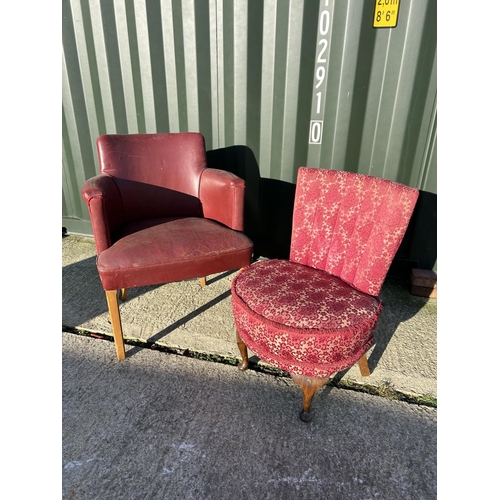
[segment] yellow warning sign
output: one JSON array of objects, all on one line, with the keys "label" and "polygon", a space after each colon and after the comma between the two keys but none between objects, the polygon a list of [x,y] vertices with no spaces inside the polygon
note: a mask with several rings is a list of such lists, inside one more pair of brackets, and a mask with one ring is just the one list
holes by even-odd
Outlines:
[{"label": "yellow warning sign", "polygon": [[375,5],[373,23],[373,28],[391,28],[396,27],[398,18],[400,0],[375,0]]}]

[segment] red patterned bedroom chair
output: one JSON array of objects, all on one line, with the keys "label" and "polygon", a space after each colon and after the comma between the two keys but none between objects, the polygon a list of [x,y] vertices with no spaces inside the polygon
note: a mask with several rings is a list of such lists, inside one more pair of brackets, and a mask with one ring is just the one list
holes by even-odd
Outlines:
[{"label": "red patterned bedroom chair", "polygon": [[158,133],[154,134],[102,135],[96,140],[100,174],[86,181],[82,189],[82,196],[88,206],[97,252],[97,268],[106,295],[118,359],[125,359],[125,351],[118,299],[125,300],[128,288],[166,283],[199,277],[203,286],[207,275],[241,268],[250,265],[253,247],[252,241],[243,234],[244,181],[232,173],[207,167],[204,137],[198,133]]},{"label": "red patterned bedroom chair", "polygon": [[303,389],[303,407],[299,417],[306,422],[312,419],[311,402],[316,390],[328,382],[330,376],[351,366],[357,362],[364,377],[370,374],[366,354],[373,341],[373,334],[382,306],[378,295],[396,252],[406,231],[419,193],[417,189],[379,178],[350,172],[301,167],[298,172],[294,209],[290,260],[269,260],[259,261],[242,270],[232,281],[232,307],[237,332],[236,338],[243,361],[237,366],[243,371],[248,368],[248,348],[265,362],[290,373],[293,379]]}]

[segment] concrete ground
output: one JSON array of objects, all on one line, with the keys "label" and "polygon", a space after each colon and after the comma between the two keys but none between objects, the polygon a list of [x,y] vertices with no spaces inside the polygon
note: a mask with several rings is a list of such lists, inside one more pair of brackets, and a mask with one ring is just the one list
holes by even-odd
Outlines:
[{"label": "concrete ground", "polygon": [[[62,240],[63,382],[63,499],[250,498],[428,499],[437,497],[436,408],[398,401],[328,385],[317,392],[313,402],[314,419],[306,425],[297,418],[301,405],[301,390],[289,379],[251,370],[241,373],[234,366],[175,355],[136,346],[127,346],[127,359],[118,362],[112,342],[68,332],[78,329],[100,336],[111,333],[105,298],[95,266],[95,248],[92,238],[68,236]],[[231,310],[230,288],[233,272],[209,277],[203,289],[197,280],[129,290],[129,299],[120,306],[124,337],[229,360],[239,358]],[[336,380],[355,382],[368,390],[390,388],[409,396],[437,398],[436,337],[437,300],[412,296],[405,285],[387,281],[380,295],[385,305],[375,333],[375,343],[368,353],[371,377],[361,377],[357,366],[337,375]]]}]

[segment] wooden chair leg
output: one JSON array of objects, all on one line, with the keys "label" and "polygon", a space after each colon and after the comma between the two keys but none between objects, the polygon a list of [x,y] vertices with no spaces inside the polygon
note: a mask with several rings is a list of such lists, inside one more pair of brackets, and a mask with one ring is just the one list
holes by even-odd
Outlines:
[{"label": "wooden chair leg", "polygon": [[128,290],[127,288],[123,288],[119,290],[119,298],[121,301],[125,301],[127,298],[128,294]]},{"label": "wooden chair leg", "polygon": [[106,290],[106,296],[109,310],[117,357],[120,360],[124,360],[126,356],[125,352],[122,328],[120,315],[119,311],[118,300],[118,295],[117,290]]},{"label": "wooden chair leg", "polygon": [[370,374],[370,370],[368,364],[366,353],[358,360],[358,365],[362,376],[369,376]]},{"label": "wooden chair leg", "polygon": [[248,368],[249,364],[248,359],[248,352],[246,344],[243,341],[239,335],[238,331],[236,331],[236,339],[239,350],[242,358],[242,362],[238,364],[238,369],[242,371],[244,371]]},{"label": "wooden chair leg", "polygon": [[329,382],[329,378],[318,378],[302,376],[291,374],[292,378],[297,385],[302,388],[303,392],[303,408],[299,415],[301,420],[304,422],[310,422],[312,419],[312,414],[310,410],[311,403],[314,395],[317,390]]},{"label": "wooden chair leg", "polygon": [[201,277],[200,279],[200,283],[201,287],[205,287],[206,285],[206,277]]}]

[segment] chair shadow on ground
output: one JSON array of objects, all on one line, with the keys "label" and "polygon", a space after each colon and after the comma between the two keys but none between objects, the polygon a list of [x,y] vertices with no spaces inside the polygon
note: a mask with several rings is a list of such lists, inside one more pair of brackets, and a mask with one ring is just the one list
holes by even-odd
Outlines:
[{"label": "chair shadow on ground", "polygon": [[[75,328],[102,314],[108,313],[105,295],[97,271],[95,263],[95,257],[89,257],[80,261],[64,266],[62,272],[63,327]],[[371,371],[375,370],[392,337],[400,324],[414,316],[429,299],[411,296],[407,286],[399,281],[388,279],[382,288],[380,296],[384,305],[375,333],[374,347],[368,359],[369,366]],[[146,342],[152,344],[160,341],[174,331],[193,319],[209,310],[220,302],[230,297],[232,291],[226,290],[164,328],[155,334],[148,337]],[[128,302],[163,285],[150,286],[133,288],[129,290]],[[236,272],[228,271],[211,277],[207,281],[207,287]],[[334,375],[334,382],[342,379],[349,369],[347,369]],[[127,351],[127,356],[135,354],[139,348],[135,347]],[[257,363],[259,359],[256,355],[250,357],[250,363]],[[111,335],[111,326],[108,319],[109,328],[101,333]],[[193,288],[199,286],[197,279],[192,279]],[[124,336],[128,337],[125,329]],[[398,300],[393,300],[396,295]]]},{"label": "chair shadow on ground", "polygon": [[[288,259],[290,250],[295,184],[275,179],[262,178],[256,158],[249,147],[236,145],[207,152],[208,166],[232,172],[245,180],[245,233],[254,241],[254,257]],[[371,372],[376,368],[399,324],[414,316],[426,302],[425,298],[411,296],[409,292],[411,268],[432,269],[436,261],[437,233],[436,212],[437,198],[434,194],[421,191],[415,210],[402,243],[389,272],[380,296],[384,305],[375,333],[375,346],[368,360]],[[63,267],[63,325],[69,327],[74,327],[108,311],[105,297],[96,268],[95,255]],[[150,337],[147,342],[157,342],[200,314],[205,312],[230,296],[230,289],[224,292]],[[163,285],[134,288],[129,291],[129,300]],[[234,270],[207,279],[208,286],[230,275]],[[74,316],[73,324],[65,324],[64,308],[70,309]],[[395,303],[391,299],[391,291],[398,290],[403,300]],[[336,374],[335,379],[339,380],[346,374],[347,370]],[[252,355],[251,361],[259,359]]]},{"label": "chair shadow on ground", "polygon": [[[92,256],[67,265],[62,268],[62,317],[63,328],[83,328],[82,325],[103,314],[108,314],[107,303],[96,266],[96,258]],[[151,336],[145,341],[151,344],[159,341],[167,335],[230,296],[230,289],[209,299],[206,303],[180,318],[157,333]],[[131,288],[128,292],[127,303],[144,294],[164,286],[164,284]],[[233,270],[210,276],[206,281],[206,287],[212,285],[236,272]],[[111,324],[108,318],[107,323],[110,327],[100,333],[112,336]],[[191,279],[193,287],[200,287],[198,279]],[[137,347],[127,351],[127,356],[132,355],[137,351]],[[127,331],[124,329],[124,336],[127,337]]]}]

